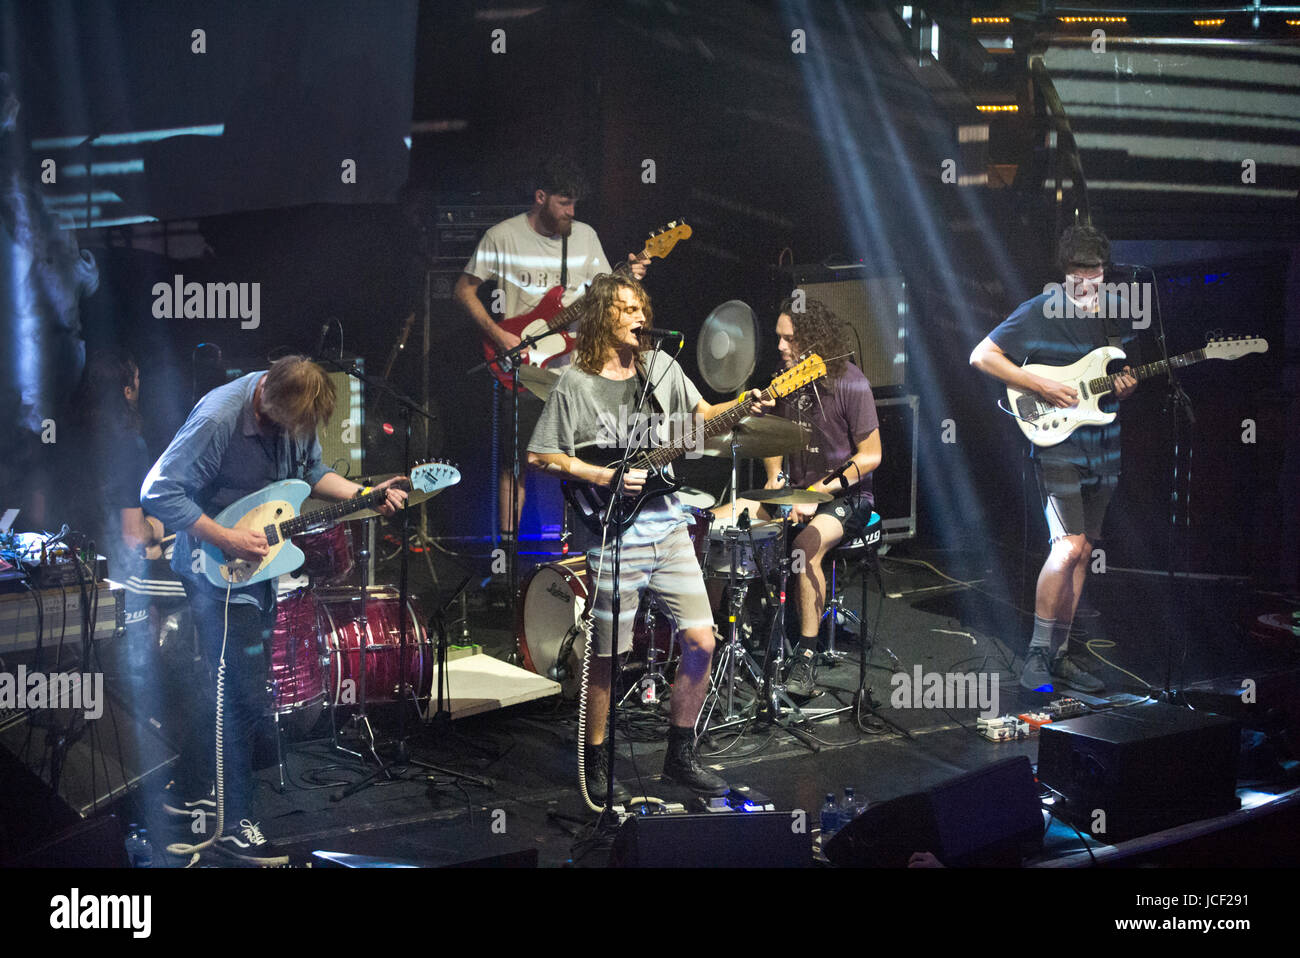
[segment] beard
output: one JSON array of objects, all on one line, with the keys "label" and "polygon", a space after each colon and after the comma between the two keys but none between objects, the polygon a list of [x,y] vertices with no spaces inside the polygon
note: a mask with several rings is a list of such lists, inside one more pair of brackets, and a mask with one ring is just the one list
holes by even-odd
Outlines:
[{"label": "beard", "polygon": [[552,215],[549,210],[544,207],[538,211],[538,222],[549,236],[571,236],[572,224],[572,219],[562,220]]}]

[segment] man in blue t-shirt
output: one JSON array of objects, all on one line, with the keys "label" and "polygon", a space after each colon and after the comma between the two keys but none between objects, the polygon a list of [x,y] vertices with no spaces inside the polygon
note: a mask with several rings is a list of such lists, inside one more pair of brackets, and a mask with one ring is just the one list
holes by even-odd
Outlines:
[{"label": "man in blue t-shirt", "polygon": [[[1051,692],[1053,681],[1089,694],[1104,689],[1102,682],[1086,670],[1082,662],[1068,655],[1067,641],[1092,552],[1120,472],[1119,419],[1108,424],[1081,426],[1056,446],[1034,447],[1032,454],[1049,530],[1050,552],[1037,581],[1034,628],[1021,677],[1022,687]],[[1074,387],[1021,369],[1025,363],[1067,367],[1100,347],[1123,340],[1111,301],[1101,303],[1101,284],[1111,248],[1106,236],[1091,226],[1072,226],[1065,231],[1058,244],[1057,261],[1065,277],[1061,289],[1048,291],[1022,304],[974,348],[969,361],[977,369],[1017,389],[1038,394],[1055,407],[1069,408],[1080,400]],[[1129,365],[1112,375],[1115,398],[1124,399],[1137,387]]]}]

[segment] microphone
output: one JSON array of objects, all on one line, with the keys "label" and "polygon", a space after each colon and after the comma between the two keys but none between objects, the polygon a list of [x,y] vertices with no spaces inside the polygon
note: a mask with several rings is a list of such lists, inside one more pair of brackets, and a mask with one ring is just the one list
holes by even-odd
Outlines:
[{"label": "microphone", "polygon": [[323,355],[323,351],[330,324],[328,320],[322,324],[320,334],[314,355],[319,356]]},{"label": "microphone", "polygon": [[841,491],[847,491],[850,484],[846,476],[847,471],[851,468],[857,468],[852,456],[823,480],[823,484],[828,484],[832,481],[837,480],[840,485]]},{"label": "microphone", "polygon": [[737,519],[737,528],[743,531],[750,529],[751,523],[748,506],[740,514]]},{"label": "microphone", "polygon": [[1117,269],[1128,271],[1135,273],[1150,268],[1147,266],[1134,264],[1120,263],[1113,262],[1106,265],[1106,270]]},{"label": "microphone", "polygon": [[684,334],[678,331],[658,329],[653,329],[642,327],[637,334],[641,337],[649,339],[659,342],[668,342],[680,346],[684,345],[685,339]]}]

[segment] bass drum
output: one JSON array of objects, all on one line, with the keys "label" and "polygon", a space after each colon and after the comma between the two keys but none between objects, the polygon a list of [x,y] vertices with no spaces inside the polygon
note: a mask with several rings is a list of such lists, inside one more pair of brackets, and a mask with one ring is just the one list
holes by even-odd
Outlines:
[{"label": "bass drum", "polygon": [[[577,699],[581,689],[582,663],[587,646],[582,620],[591,592],[585,555],[539,565],[522,582],[517,603],[516,631],[524,666],[531,671],[559,682],[564,699]],[[634,622],[632,647],[627,665],[643,670],[652,662],[657,671],[664,671],[676,656],[675,623],[648,590]],[[652,602],[653,614],[647,615]],[[593,657],[593,667],[600,661]]]}]

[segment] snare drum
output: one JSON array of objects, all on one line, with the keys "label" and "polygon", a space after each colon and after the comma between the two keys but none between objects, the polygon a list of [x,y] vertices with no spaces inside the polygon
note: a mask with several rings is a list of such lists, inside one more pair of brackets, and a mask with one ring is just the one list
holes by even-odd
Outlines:
[{"label": "snare drum", "polygon": [[[769,577],[778,571],[783,542],[781,522],[753,521],[748,533],[729,524],[729,519],[719,519],[709,531],[709,543],[705,571],[706,576],[718,578],[731,578],[733,570],[735,579],[760,579],[764,569]],[[756,559],[755,546],[758,551]]]}]

